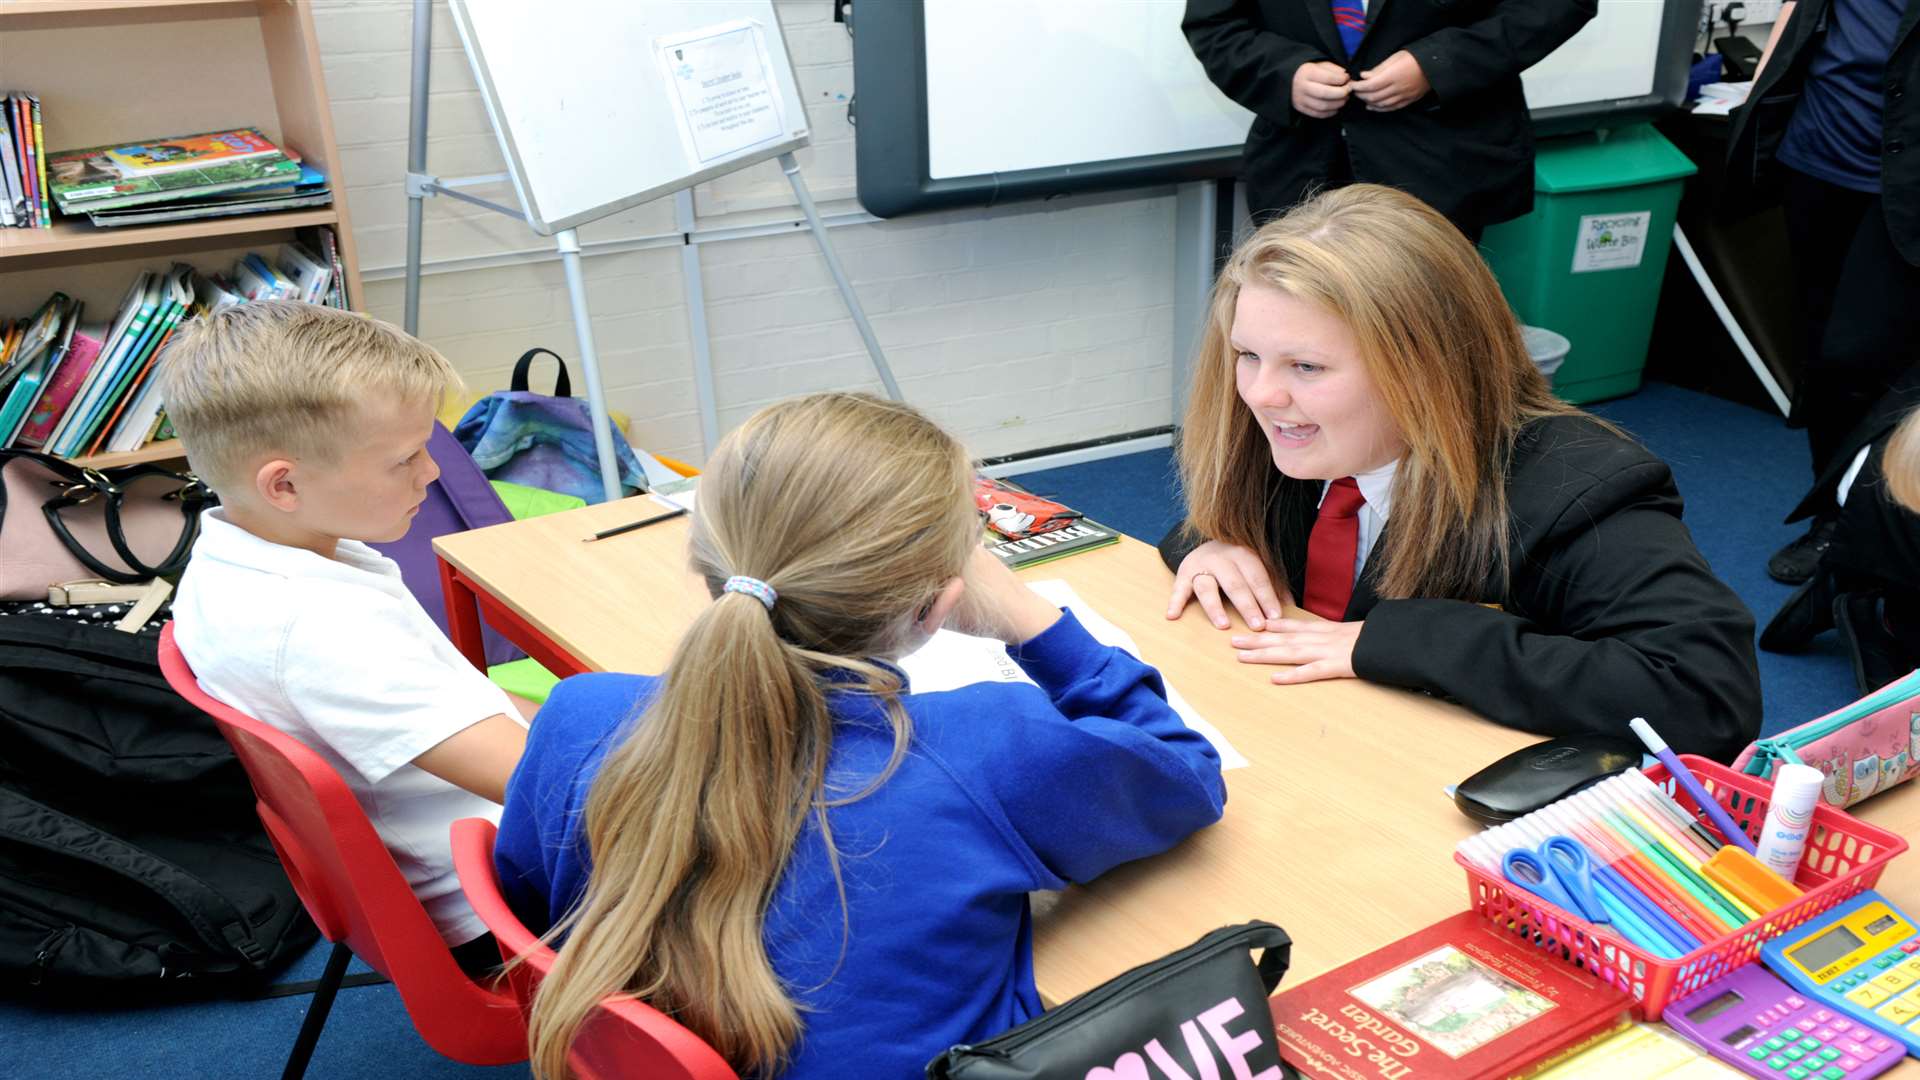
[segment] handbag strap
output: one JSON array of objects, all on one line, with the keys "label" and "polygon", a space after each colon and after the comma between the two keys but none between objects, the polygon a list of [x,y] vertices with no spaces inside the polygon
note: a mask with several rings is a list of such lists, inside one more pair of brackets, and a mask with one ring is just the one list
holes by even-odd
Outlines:
[{"label": "handbag strap", "polygon": [[571,397],[571,387],[569,374],[564,359],[550,350],[539,347],[524,352],[516,362],[511,375],[510,390],[514,392],[527,392],[529,388],[528,383],[531,364],[535,357],[542,354],[553,357],[558,367],[553,396],[563,398]]},{"label": "handbag strap", "polygon": [[[116,584],[134,584],[183,570],[199,530],[199,510],[211,499],[211,493],[196,475],[180,474],[152,465],[137,465],[106,472],[62,463],[71,481],[61,494],[44,502],[41,510],[55,536],[90,571]],[[133,552],[124,530],[121,516],[125,495],[124,482],[149,475],[163,475],[181,480],[182,488],[163,497],[178,502],[183,518],[181,531],[171,551],[156,565],[148,565]],[[118,570],[103,563],[72,535],[60,512],[98,498],[106,499],[103,520],[107,537],[117,556],[132,572]]]}]

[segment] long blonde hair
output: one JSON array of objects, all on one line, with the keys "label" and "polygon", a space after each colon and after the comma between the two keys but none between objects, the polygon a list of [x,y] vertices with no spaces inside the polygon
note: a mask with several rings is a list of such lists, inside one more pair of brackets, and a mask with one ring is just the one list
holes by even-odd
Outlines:
[{"label": "long blonde hair", "polygon": [[[964,566],[980,532],[968,491],[970,461],[954,438],[908,406],[857,394],[829,393],[780,402],[757,413],[722,442],[701,479],[690,548],[692,561],[714,598],[679,643],[658,696],[605,759],[586,800],[583,831],[594,866],[583,897],[548,937],[567,939],[533,1003],[529,1024],[534,1076],[564,1077],[567,1048],[597,1003],[612,994],[630,994],[672,1014],[742,1071],[773,1072],[786,1060],[801,1028],[798,1010],[764,950],[763,919],[791,850],[809,818],[817,821],[838,886],[839,868],[825,811],[875,790],[901,761],[911,735],[895,672],[867,658],[890,656],[906,643],[916,616]],[[836,671],[836,688],[883,698],[894,730],[893,756],[883,772],[856,791],[828,793],[825,774],[834,729],[820,679]],[[752,596],[721,591],[733,574],[759,578],[779,594],[771,611]]]},{"label": "long blonde hair", "polygon": [[1193,534],[1262,552],[1276,574],[1285,574],[1269,544],[1267,516],[1279,482],[1265,435],[1235,390],[1235,352],[1230,340],[1239,290],[1249,285],[1268,287],[1323,308],[1350,326],[1368,372],[1409,450],[1395,474],[1391,517],[1380,541],[1382,565],[1375,587],[1381,597],[1466,597],[1507,574],[1509,521],[1505,477],[1515,440],[1529,419],[1578,412],[1558,399],[1527,353],[1519,327],[1496,282],[1473,246],[1444,217],[1417,199],[1392,188],[1362,184],[1325,192],[1259,229],[1235,250],[1215,283],[1181,435],[1180,467]]}]

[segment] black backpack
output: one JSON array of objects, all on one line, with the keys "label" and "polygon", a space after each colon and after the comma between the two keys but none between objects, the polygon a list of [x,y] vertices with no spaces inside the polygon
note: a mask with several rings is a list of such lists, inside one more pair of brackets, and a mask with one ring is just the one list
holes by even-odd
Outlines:
[{"label": "black backpack", "polygon": [[258,987],[264,975],[303,953],[318,937],[257,819],[250,781],[212,721],[168,688],[158,666],[156,632],[136,634],[40,615],[0,617],[0,992],[36,996],[110,989],[179,992]]}]

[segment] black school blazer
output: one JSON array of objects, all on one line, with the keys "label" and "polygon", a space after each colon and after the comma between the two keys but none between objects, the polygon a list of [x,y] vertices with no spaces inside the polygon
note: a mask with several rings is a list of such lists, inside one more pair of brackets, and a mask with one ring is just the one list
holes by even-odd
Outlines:
[{"label": "black school blazer", "polygon": [[[1287,210],[1334,174],[1340,155],[1349,154],[1355,179],[1399,187],[1424,200],[1463,228],[1476,230],[1529,212],[1533,193],[1533,137],[1519,74],[1563,43],[1595,15],[1598,0],[1370,0],[1367,33],[1349,58],[1333,21],[1329,0],[1188,0],[1183,30],[1212,82],[1233,100],[1257,114],[1245,146],[1243,176],[1252,210]],[[1403,48],[1414,54],[1433,89],[1425,98],[1392,113],[1372,113],[1356,98],[1326,121],[1305,117],[1292,110],[1291,81],[1301,64],[1334,61],[1356,76]]]},{"label": "black school blazer", "polygon": [[[1602,732],[1625,735],[1629,718],[1644,715],[1677,750],[1728,761],[1756,736],[1762,718],[1752,616],[1737,596],[1712,573],[1681,520],[1682,502],[1668,467],[1644,448],[1582,415],[1535,420],[1521,433],[1507,477],[1512,518],[1510,579],[1504,588],[1489,580],[1469,599],[1381,600],[1373,590],[1380,548],[1377,544],[1357,583],[1345,620],[1366,620],[1352,660],[1358,677],[1447,697],[1503,725],[1545,735]],[[1269,534],[1296,598],[1303,593],[1307,541],[1323,483],[1274,475]],[[1197,544],[1181,526],[1161,541],[1160,551],[1171,569]]]},{"label": "black school blazer", "polygon": [[[1723,216],[1739,217],[1778,202],[1781,172],[1773,157],[1799,102],[1811,60],[1826,31],[1831,7],[1829,0],[1799,0],[1763,73],[1753,86],[1747,102],[1733,112],[1720,205]],[[1889,56],[1883,88],[1881,179],[1883,212],[1895,247],[1907,262],[1920,267],[1920,107],[1920,0],[1908,0]]]}]

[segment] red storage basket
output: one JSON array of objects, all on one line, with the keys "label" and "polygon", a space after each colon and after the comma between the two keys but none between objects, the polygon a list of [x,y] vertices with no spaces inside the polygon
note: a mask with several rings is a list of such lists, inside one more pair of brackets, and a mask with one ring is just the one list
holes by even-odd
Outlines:
[{"label": "red storage basket", "polygon": [[[1661,960],[1614,936],[1597,932],[1592,924],[1475,865],[1456,852],[1455,859],[1467,872],[1471,904],[1490,924],[1528,940],[1549,953],[1591,971],[1634,996],[1636,1018],[1657,1020],[1667,1004],[1758,958],[1763,943],[1874,886],[1888,862],[1909,847],[1904,839],[1821,801],[1816,804],[1812,829],[1795,883],[1805,890],[1802,897],[1694,950],[1678,960]],[[1681,756],[1694,775],[1750,837],[1756,837],[1765,820],[1771,787],[1768,780],[1742,774],[1705,758]],[[1646,776],[1712,830],[1692,798],[1672,780],[1663,764],[1643,769]]]}]

